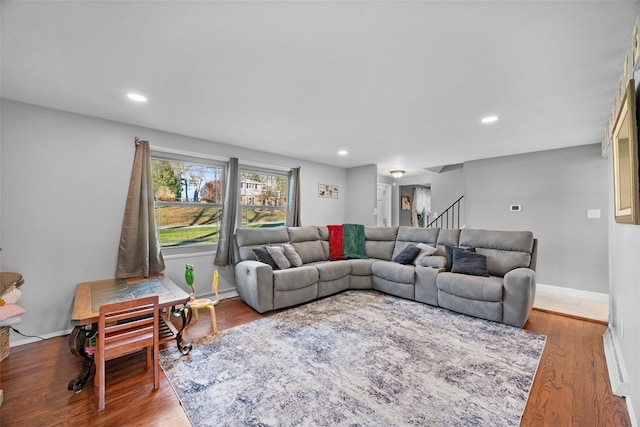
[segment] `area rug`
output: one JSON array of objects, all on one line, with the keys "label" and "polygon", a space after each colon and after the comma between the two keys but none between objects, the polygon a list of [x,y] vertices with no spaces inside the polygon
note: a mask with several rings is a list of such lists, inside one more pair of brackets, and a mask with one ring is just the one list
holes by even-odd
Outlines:
[{"label": "area rug", "polygon": [[371,291],[350,291],[297,307],[227,330],[195,342],[189,355],[183,356],[172,346],[161,351],[160,362],[193,426],[516,426],[520,421],[545,343],[545,337],[516,328],[458,314],[439,308]]}]

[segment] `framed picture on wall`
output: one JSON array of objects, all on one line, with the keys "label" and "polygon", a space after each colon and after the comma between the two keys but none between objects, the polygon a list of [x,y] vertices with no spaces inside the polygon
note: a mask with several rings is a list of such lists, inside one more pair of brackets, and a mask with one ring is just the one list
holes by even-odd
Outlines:
[{"label": "framed picture on wall", "polygon": [[411,201],[410,196],[401,196],[401,210],[406,211],[411,210]]},{"label": "framed picture on wall", "polygon": [[318,188],[318,197],[325,198],[332,198],[336,199],[339,198],[339,187],[338,185],[326,184],[319,183]]},{"label": "framed picture on wall", "polygon": [[640,204],[638,169],[638,161],[635,104],[635,82],[632,78],[628,84],[612,134],[612,149],[614,180],[614,197],[615,219],[618,223],[636,224],[640,223],[640,218],[639,214]]}]

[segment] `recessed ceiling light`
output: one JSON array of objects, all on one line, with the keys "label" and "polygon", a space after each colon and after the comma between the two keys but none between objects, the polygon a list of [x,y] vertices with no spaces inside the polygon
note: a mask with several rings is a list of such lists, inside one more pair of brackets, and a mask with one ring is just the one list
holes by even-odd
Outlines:
[{"label": "recessed ceiling light", "polygon": [[346,156],[348,153],[348,151],[346,150],[339,150],[338,153],[340,156]]},{"label": "recessed ceiling light", "polygon": [[494,115],[490,115],[482,118],[481,121],[483,124],[487,124],[496,122],[498,120],[498,116]]},{"label": "recessed ceiling light", "polygon": [[144,103],[142,102],[147,102],[147,98],[140,94],[131,92],[126,94],[129,99],[134,101]]}]

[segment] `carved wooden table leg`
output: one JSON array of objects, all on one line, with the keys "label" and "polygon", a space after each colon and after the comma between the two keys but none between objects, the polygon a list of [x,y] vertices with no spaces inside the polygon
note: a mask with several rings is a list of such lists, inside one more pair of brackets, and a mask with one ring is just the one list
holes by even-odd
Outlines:
[{"label": "carved wooden table leg", "polygon": [[94,361],[92,355],[88,355],[85,350],[85,340],[92,337],[97,333],[97,324],[92,324],[90,329],[88,329],[84,326],[75,326],[69,337],[69,348],[73,355],[81,359],[83,363],[83,367],[79,377],[70,381],[68,385],[68,390],[78,393],[86,383],[90,375]]},{"label": "carved wooden table leg", "polygon": [[192,345],[190,342],[184,343],[182,336],[184,331],[187,325],[191,322],[192,316],[192,311],[187,303],[183,307],[175,307],[175,306],[171,308],[172,315],[175,317],[180,317],[182,321],[182,324],[176,335],[176,341],[179,351],[184,355],[188,354],[192,350]]}]

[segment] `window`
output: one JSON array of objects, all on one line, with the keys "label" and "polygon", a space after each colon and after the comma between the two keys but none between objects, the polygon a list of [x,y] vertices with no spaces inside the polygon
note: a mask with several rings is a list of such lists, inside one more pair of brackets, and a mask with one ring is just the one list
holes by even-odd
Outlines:
[{"label": "window", "polygon": [[158,231],[161,248],[193,246],[217,245],[222,211],[223,175],[224,169],[222,163],[200,159],[191,159],[163,154],[152,153],[152,168],[156,226]]},{"label": "window", "polygon": [[284,225],[286,221],[287,209],[288,174],[245,169],[240,171],[241,187],[240,203],[241,217],[241,227],[272,227]]}]

